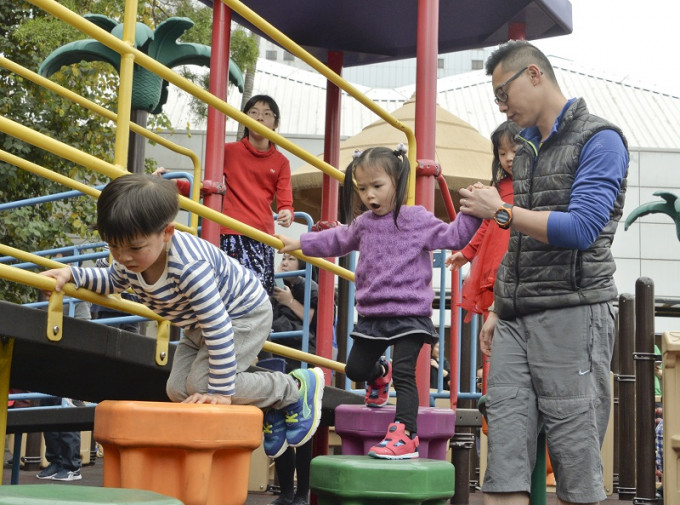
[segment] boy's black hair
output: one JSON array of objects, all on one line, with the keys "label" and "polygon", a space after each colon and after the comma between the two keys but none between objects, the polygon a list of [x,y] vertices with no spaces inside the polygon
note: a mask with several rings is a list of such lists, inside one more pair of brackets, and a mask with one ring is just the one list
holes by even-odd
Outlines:
[{"label": "boy's black hair", "polygon": [[168,224],[172,223],[179,211],[178,193],[177,186],[173,181],[145,174],[126,174],[112,181],[103,189],[97,203],[97,229],[101,237],[105,242],[114,244],[127,243],[139,236],[147,236],[162,232]]},{"label": "boy's black hair", "polygon": [[393,216],[395,224],[398,228],[397,221],[400,209],[407,196],[410,165],[405,152],[399,149],[394,150],[384,147],[376,147],[365,150],[352,160],[346,169],[343,188],[344,217],[347,224],[351,224],[357,216],[367,210],[359,198],[356,190],[354,173],[358,167],[378,166],[384,170],[391,179],[395,188],[395,208]]},{"label": "boy's black hair", "polygon": [[511,143],[518,143],[517,136],[521,130],[517,124],[511,121],[505,121],[498,126],[491,134],[491,139],[493,147],[492,176],[492,184],[495,186],[508,175],[501,165],[499,155],[499,148],[504,139]]},{"label": "boy's black hair", "polygon": [[533,45],[526,41],[521,40],[505,42],[491,53],[485,64],[485,70],[487,75],[492,75],[497,66],[501,64],[504,71],[511,72],[515,72],[528,65],[535,64],[553,83],[559,87],[557,81],[553,68],[550,62],[543,52]]},{"label": "boy's black hair", "polygon": [[[275,118],[275,128],[277,127],[279,122],[280,116],[280,111],[278,106],[275,100],[270,96],[261,94],[253,96],[249,99],[243,108],[243,113],[247,114],[250,109],[260,102],[267,104],[273,113]],[[249,136],[249,129],[245,127],[242,139]]]}]

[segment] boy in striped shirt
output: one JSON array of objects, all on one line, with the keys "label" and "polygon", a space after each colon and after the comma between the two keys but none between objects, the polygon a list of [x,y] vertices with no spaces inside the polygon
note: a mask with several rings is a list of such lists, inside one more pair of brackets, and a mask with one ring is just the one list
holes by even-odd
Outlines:
[{"label": "boy in striped shirt", "polygon": [[89,268],[67,267],[47,271],[42,274],[56,279],[56,291],[60,290],[66,282],[103,294],[119,293],[131,288],[142,304],[185,330],[175,353],[166,391],[172,401],[185,403],[246,404],[272,410],[266,417],[277,421],[265,424],[265,451],[272,457],[278,456],[288,445],[296,447],[304,444],[312,437],[320,421],[324,379],[322,369],[299,369],[287,374],[279,372],[247,372],[248,368],[256,359],[271,330],[272,308],[267,294],[254,274],[207,241],[174,229],[173,222],[179,210],[177,187],[172,181],[143,174],[128,174],[115,179],[104,188],[98,201],[97,227],[102,239],[108,243],[114,262],[107,268]]}]

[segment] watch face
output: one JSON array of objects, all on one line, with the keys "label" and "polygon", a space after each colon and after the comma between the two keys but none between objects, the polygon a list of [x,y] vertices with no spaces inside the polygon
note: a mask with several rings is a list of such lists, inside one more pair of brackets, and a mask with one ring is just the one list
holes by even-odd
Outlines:
[{"label": "watch face", "polygon": [[499,209],[496,213],[495,217],[497,222],[499,225],[503,225],[508,223],[510,219],[510,215],[508,211],[505,209]]}]

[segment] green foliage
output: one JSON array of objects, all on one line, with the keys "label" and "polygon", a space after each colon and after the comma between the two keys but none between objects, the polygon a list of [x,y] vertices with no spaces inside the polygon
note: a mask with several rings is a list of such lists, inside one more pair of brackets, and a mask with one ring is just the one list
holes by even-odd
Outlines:
[{"label": "green foliage", "polygon": [[[115,125],[83,108],[0,67],[0,116],[103,160],[112,161],[115,142]],[[91,239],[96,216],[95,202],[89,196],[0,211],[0,242],[25,251],[36,251],[71,244],[74,239]],[[24,0],[0,1],[0,55],[35,72],[46,57],[57,48],[71,41],[89,37]],[[110,110],[116,111],[118,76],[109,65],[99,62],[83,62],[62,69],[49,78],[62,86],[93,101]],[[183,35],[183,42],[211,43],[212,11],[193,0],[149,0],[138,4],[137,20],[153,28],[170,16],[190,17],[196,25]],[[92,186],[103,182],[107,179],[97,173],[0,131],[0,148],[25,160]],[[68,191],[68,187],[0,161],[0,204]],[[121,21],[125,7],[125,0],[60,0],[60,4],[80,14],[91,13],[102,14]],[[257,56],[257,46],[252,37],[243,30],[236,30],[232,36],[231,47],[233,58],[244,71],[253,66]],[[17,303],[36,300],[36,290],[0,279],[0,298]],[[150,117],[149,127],[156,130],[170,127],[165,113]],[[146,160],[147,169],[152,169],[156,163],[152,160]]]},{"label": "green foliage", "polygon": [[[85,109],[2,68],[0,72],[0,116],[101,159],[112,161],[115,137],[114,126],[108,121],[94,115]],[[95,201],[87,196],[64,201],[47,202],[37,205],[6,210],[0,213],[0,235],[3,244],[27,251],[47,249],[72,243],[74,237],[89,238],[95,219]],[[44,58],[57,47],[77,38],[77,32],[65,24],[26,2],[0,2],[0,53],[10,60],[35,72]],[[116,78],[110,67],[93,62],[65,68],[51,77],[55,82],[110,109],[115,109]],[[27,161],[73,178],[88,185],[95,185],[103,179],[98,174],[5,133],[0,133],[0,148]],[[0,161],[0,201],[4,203],[63,192],[71,189],[52,181]],[[16,302],[34,301],[36,293],[34,289],[2,281],[0,285],[0,298]],[[78,7],[77,1],[61,2],[71,8]]]},{"label": "green foliage", "polygon": [[253,70],[257,61],[258,53],[258,44],[254,35],[241,28],[231,31],[230,48],[231,57],[234,61],[241,69],[243,73]]}]

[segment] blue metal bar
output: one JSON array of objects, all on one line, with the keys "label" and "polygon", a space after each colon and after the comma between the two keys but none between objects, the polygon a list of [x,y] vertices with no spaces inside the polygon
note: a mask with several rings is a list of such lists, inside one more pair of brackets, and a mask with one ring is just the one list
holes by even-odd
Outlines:
[{"label": "blue metal bar", "polygon": [[[302,321],[303,325],[302,330],[283,332],[271,332],[269,338],[274,341],[284,338],[302,336],[301,350],[305,352],[309,351],[309,336],[311,293],[311,285],[310,281],[312,273],[312,265],[307,262],[305,270],[299,270],[288,272],[278,272],[274,274],[276,278],[296,277],[300,276],[304,277],[303,320]],[[310,231],[313,224],[313,220],[309,214],[302,212],[295,212],[295,218],[303,218],[307,224],[308,231]],[[303,362],[300,367],[306,368],[308,364]]]},{"label": "blue metal bar", "polygon": [[[36,197],[0,204],[0,211],[8,210],[27,206],[36,205],[53,201],[62,200],[75,197],[84,196],[89,196],[82,192],[75,190],[71,190],[71,191]],[[95,186],[95,189],[101,190],[106,185]]]}]

